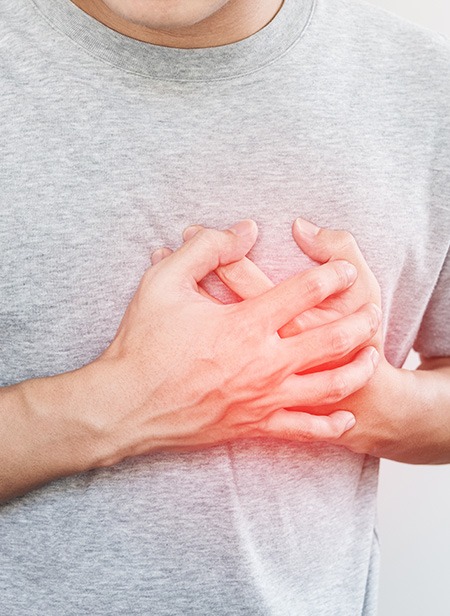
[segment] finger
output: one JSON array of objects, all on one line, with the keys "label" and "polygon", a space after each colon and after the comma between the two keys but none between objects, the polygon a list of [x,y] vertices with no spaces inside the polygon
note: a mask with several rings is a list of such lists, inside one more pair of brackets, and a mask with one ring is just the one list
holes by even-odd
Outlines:
[{"label": "finger", "polygon": [[264,436],[277,438],[300,442],[317,441],[333,441],[337,439],[346,431],[355,425],[355,419],[353,414],[349,412],[340,410],[334,412],[329,415],[313,415],[305,412],[289,411],[283,409],[279,409],[271,414],[270,416],[258,424]]},{"label": "finger", "polygon": [[171,267],[171,275],[177,278],[184,283],[188,283],[196,290],[196,282],[200,281],[208,274],[218,267],[240,259],[247,254],[255,243],[258,231],[256,223],[249,219],[240,222],[229,229],[223,231],[211,229],[202,228],[164,261]]},{"label": "finger", "polygon": [[[183,230],[182,235],[184,242],[192,238],[199,230],[205,228],[200,225],[191,225]],[[214,303],[222,304],[224,303],[213,296],[208,293],[199,282],[197,284],[199,293]]]},{"label": "finger", "polygon": [[338,360],[370,340],[376,333],[381,321],[381,312],[375,304],[368,303],[350,315],[293,336],[281,339],[280,343],[281,351],[281,359],[288,368],[291,374],[319,366],[326,362]]},{"label": "finger", "polygon": [[[244,300],[250,297],[255,297],[273,287],[273,283],[248,257],[244,257],[238,261],[225,265],[220,265],[215,271],[220,280]],[[187,241],[203,228],[201,225],[192,225],[183,230],[183,239]]]},{"label": "finger", "polygon": [[[351,314],[362,306],[365,300],[366,301],[372,297],[361,297],[355,294],[352,298],[352,290],[356,287],[353,285],[348,289],[343,291],[339,294],[326,299],[319,305],[304,312],[282,328],[278,332],[281,337],[286,337],[294,335],[306,330],[312,329],[327,323],[332,322],[344,316]],[[361,283],[360,275],[357,281]]]},{"label": "finger", "polygon": [[182,235],[184,241],[188,241],[192,237],[201,229],[205,227],[198,225],[191,225],[183,230]]},{"label": "finger", "polygon": [[[219,279],[244,300],[251,297],[255,297],[275,286],[268,276],[262,272],[256,264],[245,256],[238,261],[217,268],[215,272]],[[297,316],[288,323],[282,326],[278,332],[282,338],[292,336],[300,333],[305,330],[320,326],[326,321],[330,321],[330,318],[325,319],[324,311],[319,308],[313,308]],[[193,236],[203,226],[197,225],[192,225],[183,231],[183,238],[186,240]],[[341,314],[350,314],[354,309]],[[336,314],[336,319],[343,315]],[[338,297],[333,299],[338,302]]]},{"label": "finger", "polygon": [[[219,266],[215,271],[220,280],[244,300],[252,297],[256,297],[275,286],[268,276],[263,272],[259,268],[255,263],[244,256],[241,260],[224,266]],[[281,337],[288,337],[298,334],[307,329],[311,329],[331,320],[329,317],[325,319],[324,310],[319,308],[313,308],[295,317],[289,322],[281,327],[278,332]],[[338,302],[338,297],[333,300]],[[337,314],[336,319],[341,315]]]},{"label": "finger", "polygon": [[344,261],[336,260],[332,263],[327,263],[320,266],[311,268],[281,282],[274,287],[256,297],[244,300],[240,305],[245,309],[252,312],[258,322],[263,323],[273,332],[278,331],[281,327],[301,313],[319,304],[327,297],[348,288],[356,280],[357,272],[353,265]]},{"label": "finger", "polygon": [[[238,261],[225,265],[221,265],[216,268],[215,272],[219,279],[238,295],[241,299],[246,299],[251,297],[255,297],[273,287],[273,283],[248,257],[244,257]],[[203,228],[201,225],[192,225],[183,230],[183,240],[187,241]]]},{"label": "finger", "polygon": [[[290,337],[301,333],[306,330],[312,329],[321,326],[325,322],[329,322],[332,320],[328,314],[326,316],[323,309],[319,307],[315,308],[312,308],[296,317],[279,329],[278,334],[283,338]],[[339,318],[340,315],[336,315],[335,319]]]},{"label": "finger", "polygon": [[[230,264],[218,267],[215,272],[221,281],[243,299],[253,298],[276,286],[264,272],[263,273],[255,263],[246,257],[244,257],[240,260]],[[315,322],[305,327],[306,323],[310,324],[313,320],[304,318],[312,311],[309,311],[295,317],[288,323],[283,326],[278,332],[282,338],[295,335],[305,330],[323,323],[323,314],[319,323],[319,318],[315,317]]]},{"label": "finger", "polygon": [[[316,261],[320,263],[343,259],[353,263],[358,271],[358,278],[357,283],[348,293],[344,293],[339,296],[344,313],[348,314],[347,307],[355,308],[355,301],[359,302],[363,299],[374,302],[381,307],[381,290],[378,282],[374,274],[371,270],[354,236],[349,231],[341,229],[335,229],[321,228],[302,218],[298,218],[293,225],[292,231],[294,239],[303,252]],[[311,314],[312,319],[321,315]],[[333,304],[334,308],[338,306]],[[343,312],[340,308],[339,312]]]},{"label": "finger", "polygon": [[302,218],[298,218],[293,222],[292,232],[294,239],[304,253],[319,263],[323,263],[337,258],[342,259],[347,259],[358,267],[359,264],[366,263],[354,236],[348,230],[325,228],[321,228]]},{"label": "finger", "polygon": [[215,271],[220,280],[236,293],[241,299],[246,299],[260,295],[275,286],[268,276],[263,272],[259,268],[255,263],[246,257],[244,257],[240,260],[227,265],[219,266]]},{"label": "finger", "polygon": [[172,254],[172,250],[166,247],[162,247],[154,251],[151,255],[151,259],[152,265],[155,265],[171,254]]},{"label": "finger", "polygon": [[[153,265],[155,265],[166,257],[173,253],[173,251],[167,247],[163,247],[156,250],[151,254],[151,260]],[[218,304],[224,304],[219,300],[211,295],[202,287],[200,283],[197,284],[199,293],[211,301]]]},{"label": "finger", "polygon": [[[252,297],[256,297],[275,286],[269,277],[263,272],[259,268],[254,262],[246,257],[244,257],[238,261],[217,268],[215,272],[219,279],[242,299],[247,299]],[[326,321],[331,319],[325,319],[323,310],[313,308],[297,316],[288,323],[283,326],[278,332],[281,337],[289,337],[300,333],[305,330],[321,325]],[[193,236],[198,230],[202,228],[200,225],[192,225],[183,231],[183,238],[186,240]],[[336,318],[342,315],[337,314]]]},{"label": "finger", "polygon": [[223,304],[225,303],[215,297],[211,295],[202,287],[200,283],[197,284],[198,288],[198,292],[209,300],[215,303],[224,305]]},{"label": "finger", "polygon": [[287,408],[291,407],[316,406],[337,403],[365,386],[373,375],[379,362],[379,355],[374,347],[368,346],[360,350],[349,363],[331,370],[326,370],[303,375],[292,375],[286,378],[281,385],[274,390],[273,394],[275,398],[274,402],[277,406]]}]

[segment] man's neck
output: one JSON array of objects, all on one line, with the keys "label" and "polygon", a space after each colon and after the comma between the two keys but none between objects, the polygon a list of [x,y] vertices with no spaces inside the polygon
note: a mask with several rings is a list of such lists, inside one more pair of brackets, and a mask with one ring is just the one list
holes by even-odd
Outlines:
[{"label": "man's neck", "polygon": [[171,16],[167,9],[167,5],[162,9],[141,9],[140,15],[124,1],[121,6],[119,0],[71,0],[75,5],[95,19],[116,32],[140,41],[163,46],[181,48],[199,48],[212,47],[230,44],[247,38],[266,26],[275,16],[283,4],[283,0],[230,0],[212,14],[195,24],[181,27],[171,27],[170,20]]}]

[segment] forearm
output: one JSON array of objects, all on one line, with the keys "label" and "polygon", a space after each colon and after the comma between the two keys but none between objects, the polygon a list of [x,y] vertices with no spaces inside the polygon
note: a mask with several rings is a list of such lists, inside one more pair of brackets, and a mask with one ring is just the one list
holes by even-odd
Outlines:
[{"label": "forearm", "polygon": [[403,390],[405,415],[411,426],[413,433],[412,441],[416,444],[402,461],[413,464],[445,464],[450,463],[450,366],[442,364],[442,366],[437,359],[434,364],[426,366],[422,364],[417,370],[410,372],[410,382],[412,386]]},{"label": "forearm", "polygon": [[85,471],[101,465],[98,433],[94,424],[87,415],[90,376],[91,372],[85,368],[50,377],[31,379],[8,387],[0,388],[0,504],[24,494],[55,479]]}]

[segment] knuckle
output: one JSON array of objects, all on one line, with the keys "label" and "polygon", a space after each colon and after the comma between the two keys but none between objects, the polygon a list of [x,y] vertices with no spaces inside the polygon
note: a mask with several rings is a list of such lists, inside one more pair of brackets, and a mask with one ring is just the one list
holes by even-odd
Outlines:
[{"label": "knuckle", "polygon": [[338,263],[333,262],[332,265],[334,269],[334,273],[336,277],[336,281],[337,285],[336,287],[338,290],[347,288],[350,282],[350,277],[349,272],[346,265],[338,262]]},{"label": "knuckle", "polygon": [[357,243],[355,238],[352,233],[346,230],[340,229],[336,232],[337,237],[337,241],[339,244],[341,248],[346,248],[344,247],[351,246],[356,247]]},{"label": "knuckle", "polygon": [[362,370],[361,382],[360,386],[363,386],[369,382],[372,377],[373,377],[376,370],[376,366],[370,357],[365,363],[365,370]]},{"label": "knuckle", "polygon": [[219,231],[215,229],[207,228],[201,228],[194,237],[197,242],[201,242],[210,246],[213,247],[217,246],[219,239]]},{"label": "knuckle", "polygon": [[337,440],[342,434],[342,430],[336,423],[330,422],[329,422],[323,430],[323,438],[326,438],[326,440]]},{"label": "knuckle", "polygon": [[305,441],[311,441],[316,440],[317,437],[316,436],[312,431],[303,429],[299,435],[297,435],[297,438],[301,437],[300,438]]},{"label": "knuckle", "polygon": [[226,282],[237,284],[245,281],[247,277],[246,272],[244,265],[241,261],[237,261],[217,268],[220,270],[220,275]]},{"label": "knuckle", "polygon": [[342,436],[343,432],[342,428],[335,424],[331,424],[333,425],[329,427],[329,435],[326,439],[332,439],[336,440],[340,438]]},{"label": "knuckle", "polygon": [[337,374],[329,378],[328,386],[326,394],[326,400],[330,403],[338,402],[344,398],[348,395],[348,387],[346,381],[341,374]]},{"label": "knuckle", "polygon": [[311,441],[315,440],[316,436],[311,430],[304,429],[298,430],[291,428],[285,428],[278,433],[279,438],[288,440],[301,441]]},{"label": "knuckle", "polygon": [[269,431],[266,418],[262,418],[255,422],[248,422],[246,425],[244,437],[255,438],[267,437]]},{"label": "knuckle", "polygon": [[341,357],[347,354],[351,349],[351,344],[350,337],[346,330],[341,327],[336,327],[332,330],[330,342],[333,357]]},{"label": "knuckle", "polygon": [[326,297],[326,286],[323,278],[315,274],[306,277],[305,282],[305,289],[307,294],[313,302],[317,303],[325,297]]},{"label": "knuckle", "polygon": [[268,417],[262,417],[253,427],[254,430],[261,436],[266,436],[270,434],[272,432],[270,422],[270,416]]},{"label": "knuckle", "polygon": [[373,358],[371,354],[367,353],[364,362],[366,370],[366,375],[367,373],[366,379],[370,379],[373,375],[377,368],[379,359],[379,354],[377,350],[375,358],[374,356]]},{"label": "knuckle", "polygon": [[259,431],[260,435],[265,437],[269,436],[276,437],[278,436],[279,432],[272,416],[272,412],[269,415],[259,420],[254,428]]},{"label": "knuckle", "polygon": [[377,308],[375,304],[369,304],[367,310],[367,316],[369,324],[371,334],[373,334],[377,331],[379,324],[379,313]]},{"label": "knuckle", "polygon": [[144,294],[150,293],[156,283],[162,278],[161,274],[158,270],[153,267],[148,267],[150,268],[146,269],[143,275],[136,291],[136,293],[140,298]]},{"label": "knuckle", "polygon": [[370,335],[374,335],[378,328],[378,319],[376,314],[374,310],[372,309],[371,308],[368,318],[369,327],[369,331]]}]

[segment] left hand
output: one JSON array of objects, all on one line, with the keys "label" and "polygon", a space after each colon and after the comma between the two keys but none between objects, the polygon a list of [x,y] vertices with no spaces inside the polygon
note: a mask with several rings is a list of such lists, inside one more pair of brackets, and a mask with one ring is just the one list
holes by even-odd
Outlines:
[{"label": "left hand", "polygon": [[[382,324],[378,331],[368,344],[378,350],[380,357],[378,366],[374,374],[364,387],[336,403],[312,407],[289,407],[293,414],[297,411],[312,413],[319,415],[328,415],[336,410],[352,411],[356,419],[356,425],[342,434],[333,444],[342,445],[356,453],[365,453],[379,457],[392,457],[400,438],[404,438],[404,431],[408,418],[402,404],[404,388],[409,385],[410,371],[394,368],[384,356]],[[281,328],[278,333],[282,337],[287,337],[332,321],[352,313],[367,302],[373,302],[381,308],[381,293],[379,285],[363,256],[353,235],[347,231],[319,228],[315,236],[307,236],[294,222],[293,237],[303,252],[319,263],[340,259],[344,259],[354,264],[359,272],[354,284],[342,293],[328,298],[318,306],[300,315]],[[239,261],[217,268],[215,272],[223,283],[243,299],[257,296],[275,285],[249,258],[245,257]],[[315,372],[336,367],[347,363],[359,349],[355,350],[340,360],[325,364],[302,373]],[[173,252],[165,246],[158,255],[152,255],[153,265]],[[182,237],[186,241],[200,229],[200,224],[186,228]],[[199,291],[213,302],[222,303],[211,295],[199,285]],[[282,431],[274,436],[283,438]],[[291,429],[295,428],[295,415]]]}]

